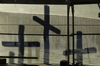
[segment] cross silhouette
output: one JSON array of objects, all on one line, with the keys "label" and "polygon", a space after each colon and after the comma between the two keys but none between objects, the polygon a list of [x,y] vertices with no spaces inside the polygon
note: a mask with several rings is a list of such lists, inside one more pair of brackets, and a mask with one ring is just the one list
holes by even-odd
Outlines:
[{"label": "cross silhouette", "polygon": [[[96,53],[97,51],[97,49],[93,47],[89,48],[86,48],[82,49],[82,34],[81,36],[82,32],[80,31],[79,31],[76,33],[80,35],[77,35],[77,46],[76,44],[77,47],[74,52],[75,52],[76,56],[77,54],[77,60],[76,58],[78,64],[79,63],[83,63],[83,56],[82,58],[83,54]],[[67,55],[67,51],[64,51],[64,55]],[[73,51],[71,49],[70,51],[70,55],[71,55]]]},{"label": "cross silhouette", "polygon": [[[60,30],[55,27],[53,27],[53,26],[49,24],[49,18],[50,20],[49,15],[49,6],[45,5],[47,6],[44,6],[45,10],[44,8],[44,12],[45,18],[44,16],[44,21],[41,19],[35,16],[33,16],[33,20],[34,20],[40,24],[44,26],[44,34],[43,32],[44,40],[44,62],[45,64],[49,64],[49,35],[48,37],[49,33],[49,29],[50,30],[58,34],[60,34]],[[27,43],[29,47],[30,43],[32,43],[33,46],[34,44],[35,43],[36,43],[36,47],[41,46],[40,45],[40,43],[39,42],[24,42],[24,36],[23,35],[19,35],[19,42],[8,42],[4,41],[2,42],[3,46],[12,47],[16,47],[14,46],[18,47],[19,45],[19,56],[24,56],[24,47],[27,47]],[[21,25],[19,27],[19,34],[24,34],[24,27],[25,26]],[[23,62],[23,59],[19,59],[19,63],[24,63]],[[37,46],[37,45],[38,45],[39,46]],[[22,61],[22,62],[21,62],[21,61]]]},{"label": "cross silhouette", "polygon": [[[23,36],[24,32],[24,26],[23,25],[19,25],[19,34],[22,34],[18,36],[19,38],[19,42],[11,42],[3,41],[2,44],[3,46],[8,47],[19,47],[19,51],[18,49],[19,53],[19,57],[24,57],[24,47],[40,47],[40,43],[36,41],[37,42],[24,42],[24,34]],[[23,59],[18,59],[18,63],[23,63]],[[36,50],[37,52],[37,49]]]},{"label": "cross silhouette", "polygon": [[44,8],[44,21],[36,16],[33,16],[33,20],[37,22],[43,26],[44,26],[44,34],[43,32],[44,40],[44,64],[49,64],[49,50],[50,46],[49,45],[49,30],[50,30],[56,33],[56,34],[60,34],[60,30],[55,27],[53,27],[52,24],[51,26],[49,22],[51,21],[48,19],[50,19],[49,14],[49,6],[45,5]]}]

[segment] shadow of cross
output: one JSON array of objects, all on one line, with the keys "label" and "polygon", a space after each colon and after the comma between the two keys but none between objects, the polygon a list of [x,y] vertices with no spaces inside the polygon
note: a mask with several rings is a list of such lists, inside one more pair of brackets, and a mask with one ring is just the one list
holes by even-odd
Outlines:
[{"label": "shadow of cross", "polygon": [[50,30],[56,33],[56,34],[60,34],[60,30],[53,26],[49,24],[50,20],[49,13],[49,6],[45,5],[44,8],[44,21],[36,16],[33,16],[33,20],[37,22],[43,26],[44,26],[44,34],[43,32],[44,40],[44,64],[49,64],[49,47],[50,49],[49,42],[49,30]]},{"label": "shadow of cross", "polygon": [[[89,48],[84,48],[83,50],[82,45],[82,34],[81,36],[82,32],[80,31],[76,31],[78,32],[76,33],[80,35],[77,35],[77,45],[75,46],[77,47],[74,52],[75,52],[76,56],[77,56],[76,59],[77,63],[83,63],[83,54],[96,53],[97,51],[97,49],[93,47]],[[64,51],[64,55],[67,55],[67,51]],[[71,55],[73,51],[71,49],[70,51],[70,55]]]},{"label": "shadow of cross", "polygon": [[[36,41],[33,42],[31,40],[30,42],[24,42],[24,35],[23,34],[24,34],[24,26],[23,25],[19,25],[19,33],[18,34],[22,34],[22,35],[18,35],[18,37],[19,39],[18,39],[19,41],[18,42],[8,42],[8,41],[4,41],[2,43],[3,46],[5,46],[5,47],[19,47],[18,52],[19,52],[19,57],[24,57],[24,47],[29,47],[30,48],[30,47],[40,47],[40,43]],[[28,56],[32,56],[32,52],[31,51],[32,49],[31,50],[28,50]],[[37,55],[39,55],[39,49],[36,48],[36,55],[38,58],[39,56],[37,56]],[[23,63],[23,58],[20,59],[18,59],[18,63],[21,63],[22,64]],[[11,62],[9,61],[10,63],[13,63],[14,61]],[[10,58],[11,60],[14,60]],[[29,59],[30,61],[31,59]],[[31,54],[30,54],[31,53]],[[37,53],[38,53],[38,54]],[[14,54],[13,55],[14,55]],[[11,55],[12,56],[12,55]]]}]

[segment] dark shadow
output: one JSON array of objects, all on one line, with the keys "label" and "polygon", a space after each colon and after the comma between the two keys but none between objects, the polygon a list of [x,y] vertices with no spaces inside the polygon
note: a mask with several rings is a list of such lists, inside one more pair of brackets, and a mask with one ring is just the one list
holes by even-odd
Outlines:
[{"label": "dark shadow", "polygon": [[[3,46],[8,47],[19,47],[20,43],[18,42],[11,42],[3,41],[2,44]],[[38,42],[34,42],[36,41],[32,42],[31,41],[29,42],[24,42],[24,47],[40,47],[40,43]]]},{"label": "dark shadow", "polygon": [[25,66],[39,66],[37,65],[22,65]]},{"label": "dark shadow", "polygon": [[49,64],[49,53],[50,49],[49,40],[49,35],[48,37],[49,33],[49,20],[50,22],[49,17],[49,6],[44,6],[45,9],[44,10],[45,17],[44,20],[44,34],[43,32],[44,36],[44,64]]},{"label": "dark shadow", "polygon": [[[46,22],[36,16],[33,16],[33,20],[46,27],[44,22]],[[50,30],[58,34],[62,33],[60,31],[60,30],[53,26],[49,24],[49,30]],[[50,19],[50,18],[49,17],[49,19]],[[48,26],[48,25],[47,24],[47,26]]]},{"label": "dark shadow", "polygon": [[[14,56],[16,54],[14,52],[10,51],[9,54],[9,56]],[[9,63],[14,63],[14,59],[12,58],[10,58],[9,61]]]},{"label": "dark shadow", "polygon": [[[77,39],[76,37],[77,41],[77,49],[80,50],[82,49],[82,35],[77,35]],[[82,54],[80,51],[78,54],[77,52],[77,61],[78,63],[82,63],[83,59]],[[82,34],[82,32],[80,31],[78,31],[77,34]]]},{"label": "dark shadow", "polygon": [[100,4],[98,4],[99,10],[100,8]]},{"label": "dark shadow", "polygon": [[98,13],[98,17],[100,17],[100,13]]},{"label": "dark shadow", "polygon": [[25,3],[30,4],[67,4],[65,2],[67,1],[65,0],[47,0],[49,1],[45,0],[0,0],[0,3],[12,3],[10,4],[14,3],[21,4],[27,4]]},{"label": "dark shadow", "polygon": [[49,54],[50,48],[49,39],[49,35],[48,37],[49,33],[49,29],[50,30],[56,33],[56,34],[60,34],[60,30],[55,27],[54,27],[51,25],[50,24],[49,9],[49,6],[45,5],[44,8],[44,21],[36,16],[33,16],[33,20],[37,22],[43,26],[44,26],[44,34],[43,32],[44,36],[44,64],[49,64]]},{"label": "dark shadow", "polygon": [[[24,42],[24,47],[29,47],[28,50],[28,57],[31,57],[32,55],[32,48],[30,47],[40,47],[40,43],[36,41],[32,42]],[[19,47],[20,45],[20,43],[18,42],[11,42],[3,41],[2,44],[3,46],[8,47]],[[9,63],[14,63],[14,58],[10,58],[9,61]],[[10,56],[14,56],[14,52],[10,52],[9,55]],[[36,49],[36,50],[36,54],[39,54],[41,52],[37,52],[37,51],[41,49]],[[32,59],[28,59],[28,62],[32,62]],[[38,56],[38,55],[35,56],[39,57]],[[20,58],[19,60],[21,60]],[[21,63],[22,65],[22,62]]]},{"label": "dark shadow", "polygon": [[[100,4],[98,4],[99,10],[100,8]],[[100,13],[98,13],[98,17],[100,17]]]},{"label": "dark shadow", "polygon": [[[19,55],[17,56],[21,57],[24,57],[24,47],[40,47],[40,43],[36,41],[37,42],[24,42],[24,34],[23,36],[24,32],[24,26],[23,25],[19,25],[19,29],[18,34],[22,34],[20,35],[18,35],[18,40],[20,41],[16,42],[11,42],[3,41],[2,44],[3,46],[8,47],[19,47],[19,51],[18,49]],[[23,59],[18,59],[18,63],[24,64],[23,63]],[[11,56],[14,56],[14,53],[12,52],[11,51],[9,55]],[[14,59],[10,59],[9,62],[12,63],[14,62]],[[30,52],[32,49],[29,51]],[[36,53],[38,53],[37,51]],[[30,54],[29,53],[29,55],[30,55]]]},{"label": "dark shadow", "polygon": [[[78,64],[79,63],[83,63],[83,54],[96,53],[97,51],[98,50],[94,47],[82,49],[82,34],[81,36],[82,32],[80,31],[76,31],[78,32],[76,33],[81,35],[77,35],[77,46],[76,44],[77,49],[74,50],[74,51],[77,56],[76,59]],[[67,50],[62,53],[65,55],[67,55]],[[73,50],[70,50],[70,56],[72,54]]]},{"label": "dark shadow", "polygon": [[38,65],[32,65],[24,64],[21,66],[40,66]]},{"label": "dark shadow", "polygon": [[[24,32],[24,26],[23,25],[19,25],[19,32],[18,33],[23,35],[18,35],[19,43],[19,57],[24,57],[24,34],[23,36]],[[23,63],[23,59],[18,59],[18,63]]]}]

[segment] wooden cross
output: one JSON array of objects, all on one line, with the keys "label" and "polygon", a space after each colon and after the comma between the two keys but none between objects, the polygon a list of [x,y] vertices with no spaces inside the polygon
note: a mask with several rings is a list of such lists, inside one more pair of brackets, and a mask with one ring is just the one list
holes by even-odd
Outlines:
[{"label": "wooden cross", "polygon": [[[19,39],[19,42],[11,42],[3,41],[2,44],[3,46],[8,47],[19,47],[19,57],[24,57],[24,47],[40,47],[40,43],[38,42],[24,42],[24,35],[18,35]],[[19,25],[19,34],[24,34],[24,26],[23,25]],[[18,59],[18,63],[23,63],[23,59]],[[36,51],[37,51],[37,50],[36,49]]]},{"label": "wooden cross", "polygon": [[[82,45],[82,34],[81,36],[82,32],[80,31],[79,31],[76,33],[81,35],[77,35],[77,43],[76,47],[78,48],[75,49],[75,53],[77,56],[76,61],[77,59],[77,63],[83,63],[83,54],[96,53],[97,51],[97,49],[93,47],[89,48],[84,48],[83,50]],[[64,55],[67,55],[67,51],[64,51]],[[71,49],[70,51],[70,55],[71,55],[73,51]]]},{"label": "wooden cross", "polygon": [[44,64],[49,64],[49,48],[50,50],[49,41],[49,30],[50,30],[58,34],[60,34],[60,30],[55,27],[54,28],[51,24],[50,26],[49,20],[50,22],[49,13],[49,6],[45,5],[44,8],[44,21],[41,19],[35,16],[33,16],[33,20],[34,20],[43,26],[44,26],[44,34],[43,32],[44,36],[43,34],[44,38]]}]

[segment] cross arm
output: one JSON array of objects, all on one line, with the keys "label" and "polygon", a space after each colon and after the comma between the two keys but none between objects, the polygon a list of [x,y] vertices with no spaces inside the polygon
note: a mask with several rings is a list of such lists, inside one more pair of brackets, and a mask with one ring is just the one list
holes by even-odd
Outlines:
[{"label": "cross arm", "polygon": [[[75,49],[75,54],[84,54],[93,53],[97,53],[97,49],[94,47],[89,47],[91,48],[79,49]],[[63,52],[63,56],[64,54],[66,57],[67,53],[67,50]],[[72,54],[73,50],[70,50],[70,56]]]},{"label": "cross arm", "polygon": [[[8,47],[19,47],[20,43],[18,42],[11,42],[3,41],[2,44],[3,46]],[[38,42],[24,42],[24,47],[40,47],[40,43]]]},{"label": "cross arm", "polygon": [[39,23],[40,25],[45,26],[49,26],[49,29],[54,32],[58,34],[62,33],[60,31],[60,30],[55,27],[53,27],[53,26],[49,24],[50,25],[45,25],[45,22],[41,19],[36,16],[33,16],[33,20]]}]

